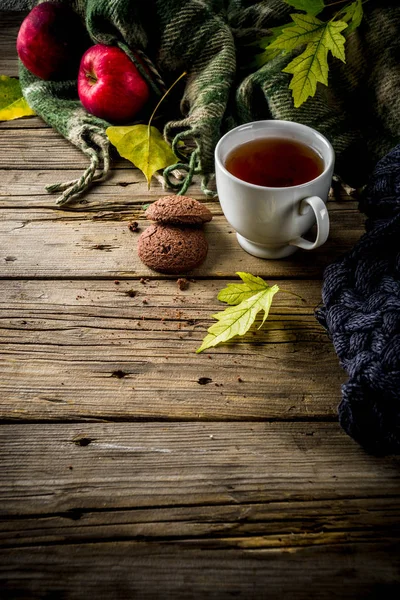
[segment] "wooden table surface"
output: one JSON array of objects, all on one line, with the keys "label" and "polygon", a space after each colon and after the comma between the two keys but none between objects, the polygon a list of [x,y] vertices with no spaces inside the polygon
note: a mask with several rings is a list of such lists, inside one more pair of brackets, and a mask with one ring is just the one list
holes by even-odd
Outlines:
[{"label": "wooden table surface", "polygon": [[[78,177],[87,164],[82,154],[37,118],[0,123],[0,293],[1,325],[0,388],[0,597],[9,599],[162,598],[288,598],[398,598],[400,587],[399,524],[400,502],[399,459],[370,457],[338,427],[337,408],[346,376],[339,366],[333,346],[313,314],[321,299],[322,269],[356,242],[364,228],[355,200],[347,196],[328,203],[333,227],[328,244],[313,253],[300,252],[283,261],[262,261],[242,251],[216,200],[206,200],[195,186],[190,194],[206,203],[215,217],[205,228],[210,248],[206,262],[194,272],[188,290],[179,290],[176,277],[164,277],[151,272],[137,259],[136,246],[138,235],[127,228],[131,219],[146,227],[142,207],[164,193],[156,181],[149,192],[141,174],[126,161],[119,159],[107,181],[96,187],[69,210],[57,210],[54,197],[44,191],[45,184]],[[277,294],[266,325],[239,340],[199,355],[194,354],[220,305],[215,296],[239,271],[249,271],[305,298],[303,302],[289,294]],[[15,38],[22,15],[0,12],[0,73],[17,76]]]}]

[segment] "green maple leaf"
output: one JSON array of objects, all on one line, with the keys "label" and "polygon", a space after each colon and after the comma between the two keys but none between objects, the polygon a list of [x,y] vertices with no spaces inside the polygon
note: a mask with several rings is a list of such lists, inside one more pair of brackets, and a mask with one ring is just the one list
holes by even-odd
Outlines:
[{"label": "green maple leaf", "polygon": [[343,8],[343,11],[340,17],[341,20],[349,23],[348,27],[346,30],[346,35],[350,34],[353,31],[359,26],[362,20],[363,16],[362,0],[357,0],[349,5]]},{"label": "green maple leaf", "polygon": [[321,36],[327,24],[316,17],[306,14],[292,14],[291,17],[294,23],[284,27],[283,26],[281,35],[277,36],[268,47],[270,50],[274,48],[287,51],[293,50],[298,46],[304,44],[317,41]]},{"label": "green maple leaf", "polygon": [[4,75],[0,75],[0,121],[6,121],[28,116],[32,116],[35,114],[23,97],[20,85],[18,80]]},{"label": "green maple leaf", "polygon": [[281,48],[271,48],[272,43],[282,34],[283,30],[289,28],[293,26],[293,24],[285,24],[287,25],[270,28],[271,34],[259,40],[259,41],[255,44],[261,48],[265,48],[263,52],[256,55],[254,61],[254,66],[258,68],[269,62],[279,54],[282,52]]},{"label": "green maple leaf", "polygon": [[121,156],[129,160],[145,174],[149,189],[151,178],[155,172],[179,161],[168,144],[164,139],[161,133],[153,126],[140,124],[129,126],[115,126],[107,128],[106,133],[110,141],[116,148]]},{"label": "green maple leaf", "polygon": [[[273,29],[272,35],[262,40],[262,44],[266,44],[264,52],[256,57],[256,65],[261,66],[275,57],[280,53],[294,50],[306,46],[302,53],[289,63],[282,71],[294,75],[288,88],[292,89],[295,108],[301,106],[310,96],[314,96],[318,83],[328,84],[328,58],[329,52],[335,57],[345,62],[345,37],[359,26],[363,17],[362,0],[356,0],[342,8],[335,16],[325,23],[316,17],[324,8],[328,8],[322,0],[284,0],[287,4],[307,14],[296,13],[291,15],[292,23]],[[340,32],[346,30],[344,35]]]},{"label": "green maple leaf", "polygon": [[299,10],[301,10],[312,15],[316,15],[320,13],[325,7],[324,0],[285,0],[286,4],[287,4]]},{"label": "green maple leaf", "polygon": [[333,55],[345,62],[345,52],[344,48],[345,38],[340,32],[348,26],[346,22],[342,21],[334,21],[324,22],[317,18],[310,15],[295,14],[291,15],[295,25],[284,29],[282,33],[268,48],[271,49],[277,48],[288,51],[295,49],[297,46],[309,43],[314,43],[331,51]]},{"label": "green maple leaf", "polygon": [[230,284],[223,290],[219,293],[218,298],[227,302],[232,305],[223,311],[212,316],[218,321],[208,329],[208,333],[204,339],[201,346],[196,352],[198,353],[215,346],[232,338],[238,335],[244,335],[250,328],[254,322],[259,312],[263,310],[264,314],[260,327],[264,324],[270,309],[273,297],[279,290],[278,285],[270,286],[261,278],[252,276],[251,274],[239,272],[238,274],[244,282],[244,284]]},{"label": "green maple leaf", "polygon": [[328,81],[327,49],[320,45],[316,44],[309,44],[304,52],[289,63],[289,65],[282,71],[293,74],[293,77],[288,88],[292,89],[294,104],[296,108],[300,106],[306,101],[308,97],[314,96],[318,81],[326,85]]},{"label": "green maple leaf", "polygon": [[[330,21],[325,23],[314,17],[306,15],[300,17],[307,18],[302,20],[301,30],[299,31],[300,43],[308,42],[304,51],[287,65],[282,71],[294,75],[289,86],[292,90],[295,108],[299,107],[309,96],[314,96],[318,82],[328,85],[328,52],[330,51],[333,56],[345,62],[345,38],[341,33],[348,25],[343,21]],[[290,50],[295,47],[293,38],[287,42]],[[307,19],[309,23],[309,37],[305,31]],[[299,15],[293,15],[293,17],[299,17]],[[285,46],[285,40],[281,46]],[[278,43],[279,38],[274,42]]]}]

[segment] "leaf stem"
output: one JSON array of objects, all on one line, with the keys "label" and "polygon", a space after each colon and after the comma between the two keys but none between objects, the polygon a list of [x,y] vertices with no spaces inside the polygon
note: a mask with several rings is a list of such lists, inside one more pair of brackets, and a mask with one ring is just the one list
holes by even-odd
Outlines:
[{"label": "leaf stem", "polygon": [[156,112],[160,105],[171,90],[187,73],[185,70],[172,84],[167,90],[161,98],[154,109],[151,115],[148,124],[149,129],[154,116]]},{"label": "leaf stem", "polygon": [[325,8],[328,8],[335,5],[347,3],[350,4],[349,0],[339,0],[332,3],[328,4],[325,5]]},{"label": "leaf stem", "polygon": [[298,298],[303,302],[306,302],[305,298],[304,298],[296,293],[295,293],[291,291],[282,289],[283,288],[279,288],[279,291],[288,294],[290,294],[297,297]]},{"label": "leaf stem", "polygon": [[[348,7],[352,4],[356,3],[355,2],[351,0],[339,0],[335,2],[327,5],[324,7],[327,8],[340,4],[344,4],[344,6],[340,9],[334,15],[331,19],[330,22],[334,20]],[[369,1],[370,0],[362,0],[361,3],[362,5]]]},{"label": "leaf stem", "polygon": [[[160,105],[171,90],[187,73],[185,70],[172,84],[163,95],[155,107],[150,117],[147,128],[147,151],[150,158],[150,149],[151,129],[151,123],[154,116],[156,112]],[[150,180],[148,180],[148,189],[150,189]]]}]

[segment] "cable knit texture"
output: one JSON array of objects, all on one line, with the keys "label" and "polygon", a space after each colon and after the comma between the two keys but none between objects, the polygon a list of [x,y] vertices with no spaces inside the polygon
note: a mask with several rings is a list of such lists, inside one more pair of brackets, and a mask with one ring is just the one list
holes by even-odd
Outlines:
[{"label": "cable knit texture", "polygon": [[327,268],[324,275],[323,296],[324,308],[318,312],[317,317],[328,330],[341,363],[350,378],[342,388],[342,400],[339,407],[339,420],[346,432],[371,452],[377,454],[400,454],[400,144],[395,149],[379,162],[360,202],[360,209],[367,215],[366,232],[352,250],[339,260]]}]

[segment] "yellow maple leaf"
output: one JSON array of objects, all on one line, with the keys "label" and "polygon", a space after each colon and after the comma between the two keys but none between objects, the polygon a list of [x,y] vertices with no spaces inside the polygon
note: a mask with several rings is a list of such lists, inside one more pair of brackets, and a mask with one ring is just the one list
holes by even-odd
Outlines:
[{"label": "yellow maple leaf", "polygon": [[0,121],[7,121],[27,116],[31,116],[35,114],[23,97],[20,85],[18,80],[4,75],[0,75]]},{"label": "yellow maple leaf", "polygon": [[129,160],[144,173],[149,187],[151,178],[155,172],[179,161],[168,144],[163,138],[162,134],[155,127],[142,124],[119,127],[109,127],[106,131],[107,136],[111,142],[116,148],[121,156]]}]

